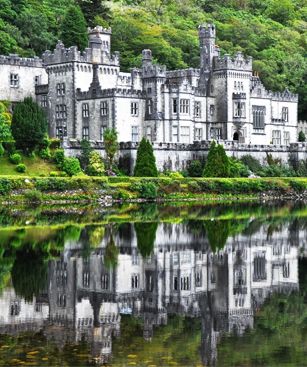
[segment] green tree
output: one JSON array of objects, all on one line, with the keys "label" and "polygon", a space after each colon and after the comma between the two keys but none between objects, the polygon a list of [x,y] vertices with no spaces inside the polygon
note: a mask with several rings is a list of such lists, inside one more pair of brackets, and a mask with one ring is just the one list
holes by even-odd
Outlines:
[{"label": "green tree", "polygon": [[66,47],[77,46],[79,50],[83,50],[87,47],[88,41],[87,30],[87,26],[86,21],[82,12],[82,11],[78,5],[71,5],[68,9],[63,20],[61,28],[61,38],[63,42]]},{"label": "green tree", "polygon": [[24,101],[16,105],[13,115],[11,128],[12,130],[12,134],[16,142],[16,147],[21,149],[26,152],[32,152],[43,140],[47,131],[47,121],[45,113],[41,107],[30,97],[26,97]]},{"label": "green tree", "polygon": [[81,154],[78,158],[80,162],[81,167],[83,171],[86,171],[89,164],[90,155],[93,150],[89,141],[85,139],[84,138],[81,142]]},{"label": "green tree", "polygon": [[108,169],[111,170],[113,165],[115,155],[118,152],[119,146],[117,139],[117,133],[115,129],[108,129],[110,128],[104,130],[103,138],[107,160]]},{"label": "green tree", "polygon": [[136,233],[137,239],[137,246],[140,252],[143,257],[147,257],[152,253],[156,236],[157,226],[158,228],[158,223],[154,222],[150,223],[135,223],[134,225]]},{"label": "green tree", "polygon": [[152,145],[151,144],[146,138],[142,138],[142,139],[138,148],[136,162],[134,170],[134,176],[139,177],[157,177],[158,173],[156,165],[155,158],[153,151]]},{"label": "green tree", "polygon": [[105,169],[103,161],[100,155],[97,151],[94,151],[90,153],[89,160],[89,164],[87,170],[87,174],[91,176],[104,176],[105,172]]},{"label": "green tree", "polygon": [[105,20],[109,20],[110,18],[110,10],[108,6],[101,0],[78,0],[78,3],[83,13],[88,25],[92,27],[96,26],[96,18],[97,16],[101,17]]},{"label": "green tree", "polygon": [[11,114],[7,113],[7,109],[3,102],[2,104],[0,101],[0,157],[4,152],[4,148],[3,150],[2,142],[4,142],[12,140],[11,127]]},{"label": "green tree", "polygon": [[305,142],[306,141],[306,137],[303,131],[300,131],[298,137],[298,141],[301,142]]},{"label": "green tree", "polygon": [[230,173],[230,165],[229,160],[222,145],[217,145],[214,140],[211,144],[208,155],[203,175],[206,177],[229,177]]}]

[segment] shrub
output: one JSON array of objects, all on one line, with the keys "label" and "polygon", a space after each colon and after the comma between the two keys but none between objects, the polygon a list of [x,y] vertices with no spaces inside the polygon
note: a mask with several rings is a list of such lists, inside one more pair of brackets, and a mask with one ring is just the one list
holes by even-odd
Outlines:
[{"label": "shrub", "polygon": [[169,194],[179,192],[181,191],[180,181],[176,180],[172,181],[170,180],[166,180],[168,181],[161,181],[159,184],[159,191],[164,194]]},{"label": "shrub", "polygon": [[73,183],[62,178],[50,177],[51,178],[47,178],[37,179],[35,185],[38,190],[43,191],[54,191],[52,190],[59,191],[63,191],[72,188]]},{"label": "shrub", "polygon": [[87,168],[87,173],[91,176],[103,176],[105,172],[105,169],[103,161],[99,153],[95,151],[91,151],[89,155],[89,164]]},{"label": "shrub", "polygon": [[151,144],[147,139],[143,138],[141,141],[137,151],[137,155],[136,162],[134,170],[134,176],[139,177],[157,177],[158,173],[156,165],[155,158],[153,151],[152,145]]},{"label": "shrub", "polygon": [[199,184],[195,181],[190,181],[188,184],[188,191],[192,193],[197,193],[201,192],[201,188]]},{"label": "shrub", "polygon": [[81,170],[80,163],[78,159],[73,157],[65,157],[64,160],[62,169],[65,172],[70,176],[76,175],[81,172]]},{"label": "shrub", "polygon": [[49,148],[50,144],[50,141],[48,135],[46,134],[42,140],[38,145],[39,146],[39,150],[41,150]]},{"label": "shrub", "polygon": [[50,177],[56,177],[60,176],[60,173],[56,171],[51,171],[49,174]]},{"label": "shrub", "polygon": [[254,173],[258,173],[262,168],[262,167],[260,163],[257,159],[250,155],[245,155],[240,158],[241,162],[246,166]]},{"label": "shrub", "polygon": [[16,166],[16,171],[20,173],[24,173],[26,171],[26,167],[25,164],[21,163]]},{"label": "shrub", "polygon": [[298,192],[302,192],[306,190],[307,190],[307,186],[306,183],[296,180],[290,180],[289,185],[290,183],[290,187],[294,190]]},{"label": "shrub", "polygon": [[22,159],[21,155],[19,153],[15,153],[11,155],[10,155],[9,159],[11,163],[16,164],[17,164],[21,163]]},{"label": "shrub", "polygon": [[185,177],[179,172],[170,172],[168,176],[173,179],[180,179]]},{"label": "shrub", "polygon": [[5,151],[3,146],[1,142],[0,143],[0,157],[3,156],[3,155]]},{"label": "shrub", "polygon": [[11,181],[9,179],[1,178],[0,179],[0,195],[6,195],[13,189]]},{"label": "shrub", "polygon": [[13,155],[11,154],[15,153],[16,148],[15,147],[15,142],[3,142],[3,146],[5,150],[6,151],[7,151],[9,155]]},{"label": "shrub", "polygon": [[42,149],[39,152],[39,157],[46,160],[50,159],[51,157],[50,149],[47,147]]},{"label": "shrub", "polygon": [[208,155],[203,175],[206,177],[229,177],[230,171],[230,165],[229,160],[222,145],[216,145],[216,144],[214,140],[211,144]]},{"label": "shrub", "polygon": [[189,165],[187,168],[187,172],[189,177],[200,177],[202,176],[203,168],[201,162],[198,160],[193,160]]},{"label": "shrub", "polygon": [[53,150],[56,149],[60,148],[61,143],[60,139],[56,138],[52,138],[48,141],[50,142],[49,148]]},{"label": "shrub", "polygon": [[57,149],[56,151],[55,149],[54,156],[54,161],[59,168],[62,168],[64,161],[65,156],[64,154],[64,150],[62,149]]},{"label": "shrub", "polygon": [[249,175],[249,171],[247,167],[240,161],[234,158],[229,158],[230,170],[229,178],[230,177],[248,177]]},{"label": "shrub", "polygon": [[28,202],[34,203],[38,203],[42,202],[42,193],[39,191],[34,189],[32,190],[26,191],[24,195]]},{"label": "shrub", "polygon": [[150,181],[141,181],[139,182],[133,183],[131,186],[131,190],[136,191],[139,193],[141,198],[148,199],[155,199],[157,196],[157,185]]},{"label": "shrub", "polygon": [[306,141],[306,137],[303,131],[300,131],[298,137],[298,141],[301,142],[305,142]]}]

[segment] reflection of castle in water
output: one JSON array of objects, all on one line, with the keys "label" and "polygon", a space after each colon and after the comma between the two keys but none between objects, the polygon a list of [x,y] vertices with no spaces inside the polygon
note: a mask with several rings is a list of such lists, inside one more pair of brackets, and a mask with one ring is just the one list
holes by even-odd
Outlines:
[{"label": "reflection of castle in water", "polygon": [[144,320],[144,337],[148,340],[152,339],[154,326],[166,324],[169,313],[202,318],[202,359],[205,364],[214,365],[217,357],[217,343],[221,335],[226,332],[234,332],[241,334],[248,328],[253,328],[254,313],[271,293],[277,291],[287,292],[298,288],[298,262],[300,235],[298,230],[295,236],[286,226],[269,236],[264,224],[254,235],[239,235],[229,238],[224,249],[214,253],[209,249],[207,238],[190,233],[187,226],[172,224],[159,224],[153,253],[145,260],[138,251],[136,236],[132,225],[126,223],[123,228],[112,236],[119,249],[118,264],[115,268],[107,268],[104,263],[105,250],[110,238],[110,233],[106,234],[98,247],[90,252],[88,257],[84,257],[84,242],[67,242],[60,259],[51,262],[49,266],[48,296],[26,303],[16,296],[13,290],[5,290],[0,299],[0,333],[29,329],[37,330],[43,327],[45,335],[56,342],[60,346],[64,346],[66,342],[77,342],[85,339],[91,346],[92,355],[100,362],[107,361],[111,355],[113,338],[119,335],[121,314],[131,314]]}]

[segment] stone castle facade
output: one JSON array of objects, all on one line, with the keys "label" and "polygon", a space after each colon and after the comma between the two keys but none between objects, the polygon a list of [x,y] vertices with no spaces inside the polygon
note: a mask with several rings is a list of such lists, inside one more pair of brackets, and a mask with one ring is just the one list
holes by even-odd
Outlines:
[{"label": "stone castle facade", "polygon": [[216,43],[216,30],[213,24],[199,26],[200,58],[200,68],[170,71],[163,65],[154,64],[150,50],[142,50],[142,68],[133,68],[130,73],[120,72],[120,56],[118,52],[111,53],[111,29],[105,29],[98,26],[89,30],[89,45],[82,54],[76,47],[66,48],[60,40],[53,52],[47,51],[42,55],[42,59],[22,59],[14,55],[7,57],[0,57],[0,73],[1,77],[0,98],[15,101],[21,100],[25,95],[33,95],[47,112],[49,123],[49,132],[52,137],[58,137],[69,143],[66,145],[71,155],[75,154],[76,141],[88,139],[98,148],[103,148],[103,131],[107,128],[115,128],[118,132],[118,141],[125,143],[132,142],[132,146],[144,136],[155,144],[167,144],[177,150],[177,144],[195,144],[195,142],[217,140],[253,145],[284,146],[288,147],[297,140],[298,131],[297,112],[298,97],[287,90],[282,93],[274,93],[265,89],[258,76],[253,73],[251,56],[246,58],[239,52],[233,57],[227,55],[221,56]]}]

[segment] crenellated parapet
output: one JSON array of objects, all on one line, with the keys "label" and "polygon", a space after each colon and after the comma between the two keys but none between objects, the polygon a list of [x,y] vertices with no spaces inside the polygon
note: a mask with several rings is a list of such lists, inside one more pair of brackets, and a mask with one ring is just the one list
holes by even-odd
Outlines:
[{"label": "crenellated parapet", "polygon": [[[118,88],[114,88],[110,89],[98,89],[95,98],[120,97],[128,97],[138,99],[142,99],[146,97],[146,92],[139,90],[130,89]],[[87,91],[83,92],[79,87],[76,91],[76,98],[79,100],[86,100],[94,98],[91,92],[92,91]]]},{"label": "crenellated parapet", "polygon": [[169,71],[166,72],[166,77],[169,78],[175,78],[182,79],[195,77],[199,77],[200,75],[200,69],[194,68],[191,68],[187,69],[181,69],[177,70]]},{"label": "crenellated parapet", "polygon": [[271,94],[272,100],[277,101],[297,102],[298,102],[298,94],[291,93],[287,88],[285,91],[281,92],[271,92]]},{"label": "crenellated parapet", "polygon": [[15,54],[10,54],[7,56],[0,55],[0,65],[10,65],[15,66],[34,67],[43,67],[43,60],[38,57],[28,58],[20,57],[19,55]]},{"label": "crenellated parapet", "polygon": [[252,72],[252,57],[248,56],[249,57],[244,57],[244,56],[241,52],[237,52],[237,54],[233,57],[227,54],[221,57],[214,57],[213,62],[213,70],[236,70]]}]

